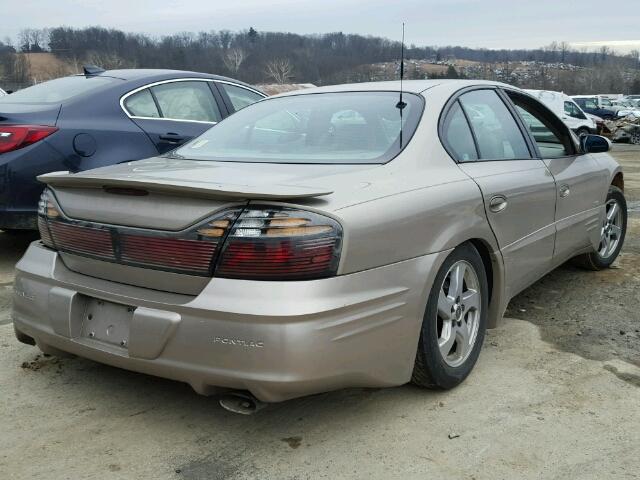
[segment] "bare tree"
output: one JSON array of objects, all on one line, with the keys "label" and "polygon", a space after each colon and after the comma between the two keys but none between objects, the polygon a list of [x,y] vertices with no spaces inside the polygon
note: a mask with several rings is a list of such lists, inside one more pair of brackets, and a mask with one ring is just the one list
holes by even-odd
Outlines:
[{"label": "bare tree", "polygon": [[86,55],[86,63],[98,66],[104,69],[136,68],[134,62],[128,61],[120,57],[115,53],[91,51]]},{"label": "bare tree", "polygon": [[234,47],[227,50],[223,55],[223,63],[233,74],[237,74],[238,71],[241,65],[244,61],[246,57],[245,53],[243,49],[238,47]]},{"label": "bare tree", "polygon": [[289,78],[293,72],[293,66],[288,58],[277,58],[271,60],[266,63],[265,68],[265,72],[268,77],[273,79],[276,83],[281,84],[287,83]]},{"label": "bare tree", "polygon": [[24,84],[28,82],[29,78],[30,65],[27,56],[23,54],[16,54],[15,57],[13,67],[13,82],[20,84]]}]

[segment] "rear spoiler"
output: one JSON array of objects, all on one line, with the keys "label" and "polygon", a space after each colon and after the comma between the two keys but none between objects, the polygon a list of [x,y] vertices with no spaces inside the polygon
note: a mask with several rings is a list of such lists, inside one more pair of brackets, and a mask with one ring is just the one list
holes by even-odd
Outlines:
[{"label": "rear spoiler", "polygon": [[321,188],[296,185],[249,185],[223,184],[212,182],[204,182],[184,181],[167,179],[157,180],[143,177],[136,179],[129,176],[117,177],[119,176],[107,177],[100,175],[93,175],[89,172],[84,172],[73,174],[66,172],[54,172],[37,176],[38,181],[54,187],[85,188],[95,188],[116,187],[131,188],[171,194],[187,194],[200,197],[230,199],[290,199],[316,197],[330,194],[334,191]]}]

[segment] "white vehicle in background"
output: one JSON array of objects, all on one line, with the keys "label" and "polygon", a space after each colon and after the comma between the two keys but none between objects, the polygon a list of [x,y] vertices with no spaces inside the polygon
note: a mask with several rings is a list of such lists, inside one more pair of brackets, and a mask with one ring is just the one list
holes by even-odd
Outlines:
[{"label": "white vehicle in background", "polygon": [[560,118],[572,130],[579,136],[593,133],[597,133],[597,123],[591,118],[567,95],[561,92],[542,90],[533,90],[529,89],[525,91],[533,96],[544,104]]}]

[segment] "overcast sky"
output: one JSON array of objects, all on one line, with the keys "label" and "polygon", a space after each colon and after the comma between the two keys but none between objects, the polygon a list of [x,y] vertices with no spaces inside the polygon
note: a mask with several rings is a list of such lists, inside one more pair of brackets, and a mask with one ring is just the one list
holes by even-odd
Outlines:
[{"label": "overcast sky", "polygon": [[621,52],[640,47],[640,0],[618,0],[605,2],[601,0],[379,0],[72,0],[0,0],[0,38],[15,37],[22,28],[31,27],[40,28],[64,25],[75,27],[98,25],[159,36],[183,31],[242,30],[252,26],[260,31],[283,31],[299,33],[321,33],[338,31],[374,35],[397,39],[400,34],[401,22],[406,21],[406,43],[420,45],[458,45],[493,48],[533,48],[547,45],[556,39],[595,48],[602,44],[610,44]]}]

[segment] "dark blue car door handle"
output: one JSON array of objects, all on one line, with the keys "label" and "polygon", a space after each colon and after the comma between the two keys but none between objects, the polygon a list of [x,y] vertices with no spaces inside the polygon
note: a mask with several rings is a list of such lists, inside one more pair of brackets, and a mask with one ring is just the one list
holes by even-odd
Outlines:
[{"label": "dark blue car door handle", "polygon": [[172,143],[178,143],[183,142],[186,138],[187,137],[174,133],[170,132],[162,135],[159,135],[159,139]]}]

